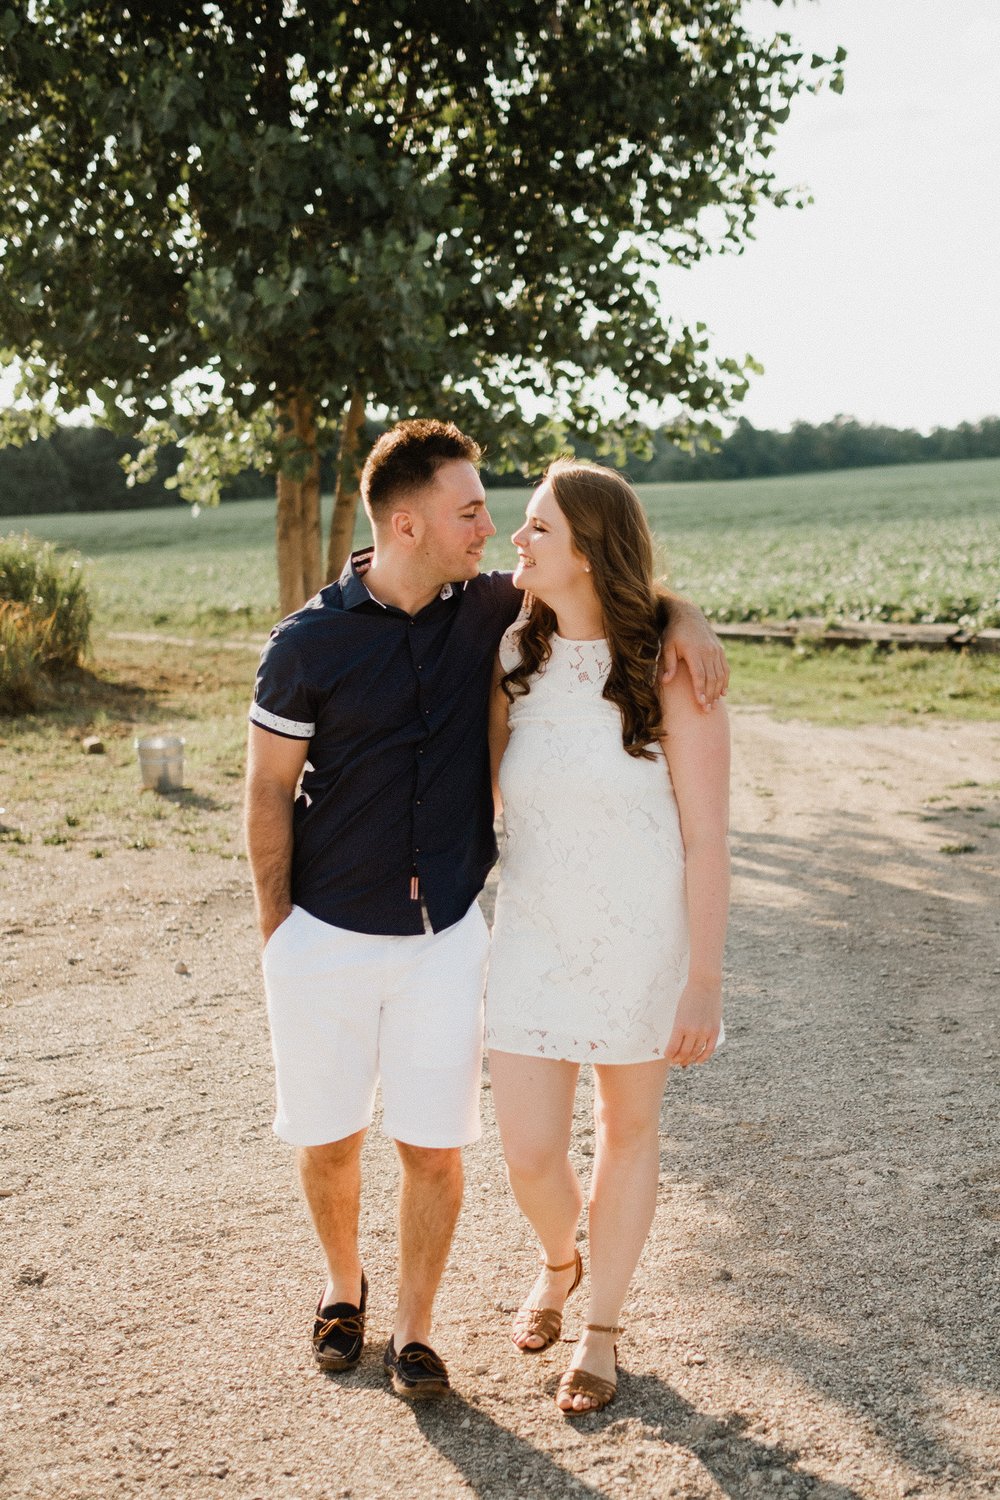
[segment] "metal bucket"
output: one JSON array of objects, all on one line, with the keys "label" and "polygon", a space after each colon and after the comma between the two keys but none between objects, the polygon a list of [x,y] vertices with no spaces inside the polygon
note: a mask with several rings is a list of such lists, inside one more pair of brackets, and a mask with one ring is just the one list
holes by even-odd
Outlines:
[{"label": "metal bucket", "polygon": [[142,784],[143,788],[164,792],[181,789],[183,785],[183,758],[184,738],[174,735],[158,735],[136,739],[135,744],[137,750]]}]

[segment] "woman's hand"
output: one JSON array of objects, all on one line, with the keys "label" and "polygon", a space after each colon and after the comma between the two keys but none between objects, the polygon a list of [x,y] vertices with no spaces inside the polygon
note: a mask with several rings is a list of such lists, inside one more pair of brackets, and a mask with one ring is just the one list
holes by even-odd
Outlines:
[{"label": "woman's hand", "polygon": [[729,669],[725,652],[702,612],[692,602],[673,595],[670,601],[670,618],[661,642],[661,668],[663,683],[673,680],[682,659],[688,667],[696,700],[705,712],[709,711],[726,692],[729,678]]},{"label": "woman's hand", "polygon": [[680,998],[671,1035],[664,1055],[668,1063],[684,1067],[708,1061],[714,1053],[721,1026],[722,1003],[721,998],[721,981],[689,979]]}]

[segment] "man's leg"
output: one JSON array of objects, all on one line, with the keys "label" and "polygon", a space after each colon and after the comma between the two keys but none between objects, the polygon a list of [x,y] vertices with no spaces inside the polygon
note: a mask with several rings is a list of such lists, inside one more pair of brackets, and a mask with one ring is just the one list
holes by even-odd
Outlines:
[{"label": "man's leg", "polygon": [[399,1294],[393,1337],[397,1352],[410,1342],[429,1343],[434,1299],[443,1273],[462,1201],[463,1171],[459,1148],[431,1149],[395,1142],[403,1166],[399,1203]]},{"label": "man's leg", "polygon": [[318,1146],[299,1148],[297,1157],[300,1179],[311,1217],[325,1255],[328,1271],[328,1282],[321,1301],[323,1306],[343,1302],[359,1305],[362,1269],[358,1249],[358,1227],[360,1204],[360,1170],[361,1150],[366,1131],[362,1130],[340,1140]]},{"label": "man's leg", "polygon": [[439,933],[409,938],[392,997],[382,1008],[379,1051],[383,1105],[383,1130],[395,1141],[403,1169],[399,1211],[399,1298],[393,1336],[383,1357],[394,1391],[412,1398],[442,1395],[448,1388],[447,1367],[429,1344],[434,1299],[445,1266],[463,1194],[461,1147],[478,1139],[482,1038],[482,1003],[489,934],[477,905],[460,922]]}]

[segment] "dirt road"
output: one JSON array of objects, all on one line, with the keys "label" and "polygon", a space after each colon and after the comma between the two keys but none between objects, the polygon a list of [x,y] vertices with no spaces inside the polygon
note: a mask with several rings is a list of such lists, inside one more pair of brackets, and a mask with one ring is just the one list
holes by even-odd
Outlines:
[{"label": "dirt road", "polygon": [[[664,1111],[660,1210],[626,1312],[619,1399],[605,1412],[571,1426],[550,1400],[568,1345],[536,1359],[519,1356],[506,1339],[507,1315],[532,1277],[533,1249],[506,1189],[486,1085],[484,1142],[467,1153],[468,1193],[434,1333],[456,1387],[448,1401],[415,1410],[388,1394],[379,1362],[394,1299],[393,1151],[374,1129],[367,1144],[363,1247],[371,1287],[369,1347],[357,1372],[328,1380],[312,1370],[306,1337],[321,1275],[285,1148],[270,1135],[271,1076],[245,865],[202,854],[136,857],[33,845],[1,866],[0,929],[3,1287],[0,1491],[11,1500],[169,1495],[189,1500],[312,1497],[733,1497],[972,1497],[1000,1492],[998,1297],[1000,1183],[997,997],[1000,990],[1000,726],[824,730],[747,711],[736,714],[735,904],[728,958],[728,1046],[709,1067],[670,1079]],[[593,1144],[582,1100],[577,1154],[584,1169]],[[584,1310],[579,1293],[567,1311],[571,1338]]]}]

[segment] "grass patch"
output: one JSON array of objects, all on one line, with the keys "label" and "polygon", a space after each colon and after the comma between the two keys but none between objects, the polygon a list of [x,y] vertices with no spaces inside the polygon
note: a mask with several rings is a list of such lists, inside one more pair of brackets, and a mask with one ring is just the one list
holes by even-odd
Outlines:
[{"label": "grass patch", "polygon": [[[105,838],[118,848],[155,830],[158,847],[182,837],[196,843],[215,815],[212,807],[151,796],[135,801],[134,735],[168,728],[186,736],[186,779],[221,808],[234,807],[242,774],[245,713],[256,663],[252,652],[220,651],[219,639],[263,640],[276,615],[273,498],[227,503],[194,516],[185,504],[153,510],[25,518],[35,535],[85,553],[98,625],[98,672],[69,672],[48,710],[7,728],[6,762],[37,758],[40,771],[61,785],[63,757],[72,770],[58,814],[37,836],[71,830],[71,847]],[[643,486],[641,496],[670,561],[670,579],[721,619],[814,613],[824,618],[971,619],[982,625],[1000,610],[995,560],[1000,553],[1000,459],[721,483]],[[1000,673],[996,657],[940,652],[731,642],[727,647],[733,670],[732,703],[768,706],[776,715],[844,725],[939,719],[1000,719]],[[498,535],[488,544],[486,567],[509,567],[514,559],[508,536],[520,524],[528,490],[514,487],[488,492]],[[115,642],[106,633],[112,629],[184,634],[201,643],[189,650]],[[82,768],[78,742],[88,732],[101,735],[110,752]],[[103,796],[125,821],[116,834],[104,810]],[[359,519],[355,542],[368,540],[366,521]]]},{"label": "grass patch", "polygon": [[774,644],[727,642],[731,670],[730,703],[745,706],[766,705],[778,718],[804,718],[816,723],[850,725],[911,722],[923,719],[1000,720],[1000,675],[996,656],[867,647],[805,648]]},{"label": "grass patch", "polygon": [[[145,863],[178,850],[232,860],[242,858],[240,821],[247,713],[257,661],[254,652],[226,650],[209,640],[187,649],[117,641],[98,635],[95,670],[67,673],[56,701],[43,710],[0,721],[0,758],[4,767],[4,809],[0,831],[0,863],[31,879],[31,866],[57,858],[71,881],[75,860],[115,858],[140,879]],[[834,649],[799,653],[786,647],[735,643],[731,652],[733,675],[729,701],[743,707],[765,704],[776,715],[844,725],[910,721],[924,715],[1000,719],[1000,688],[995,660],[918,652]],[[163,795],[141,790],[134,739],[150,732],[180,732],[185,739],[184,789]],[[90,733],[99,733],[107,750],[103,756],[84,755],[80,743]]]},{"label": "grass patch", "polygon": [[85,554],[99,627],[202,635],[208,638],[238,638],[265,635],[278,614],[274,532],[274,499],[228,502],[195,516],[186,504],[144,511],[26,517],[22,523],[34,534]]},{"label": "grass patch", "polygon": [[0,601],[23,605],[30,609],[37,619],[46,622],[44,666],[67,668],[78,666],[88,652],[92,613],[80,559],[77,555],[59,554],[52,543],[41,541],[25,533],[0,538]]},{"label": "grass patch", "polygon": [[79,557],[59,554],[53,545],[25,535],[0,537],[0,712],[12,713],[32,708],[46,696],[49,675],[79,666],[88,651],[91,625],[91,608]]},{"label": "grass patch", "polygon": [[36,706],[43,694],[45,685],[44,659],[50,622],[37,617],[29,605],[0,598],[0,712],[11,713]]},{"label": "grass patch", "polygon": [[[138,861],[155,857],[156,852],[178,849],[240,857],[240,810],[247,713],[256,665],[254,654],[222,651],[209,642],[202,648],[166,651],[161,646],[114,642],[98,635],[95,641],[97,669],[68,673],[61,681],[58,699],[43,709],[0,722],[0,757],[4,766],[3,855],[30,861],[36,849],[51,858],[52,845],[69,860],[75,855],[98,858],[120,853]],[[134,739],[151,732],[177,732],[185,737],[185,788],[167,796],[142,790]],[[99,733],[107,750],[103,756],[84,755],[80,742],[91,733]]]},{"label": "grass patch", "polygon": [[[664,569],[674,587],[689,594],[719,620],[800,617],[959,622],[980,627],[1000,623],[996,557],[1000,554],[999,459],[739,481],[641,486],[640,493],[661,546]],[[266,632],[277,613],[277,590],[274,553],[274,499],[270,497],[202,510],[196,517],[185,504],[145,511],[39,516],[18,521],[36,535],[79,550],[89,559],[97,616],[103,627],[249,638]],[[488,545],[485,565],[491,569],[513,566],[510,533],[520,525],[529,491],[521,487],[489,491],[489,505],[499,533]],[[354,539],[359,546],[369,540],[367,522],[359,516]]]}]

